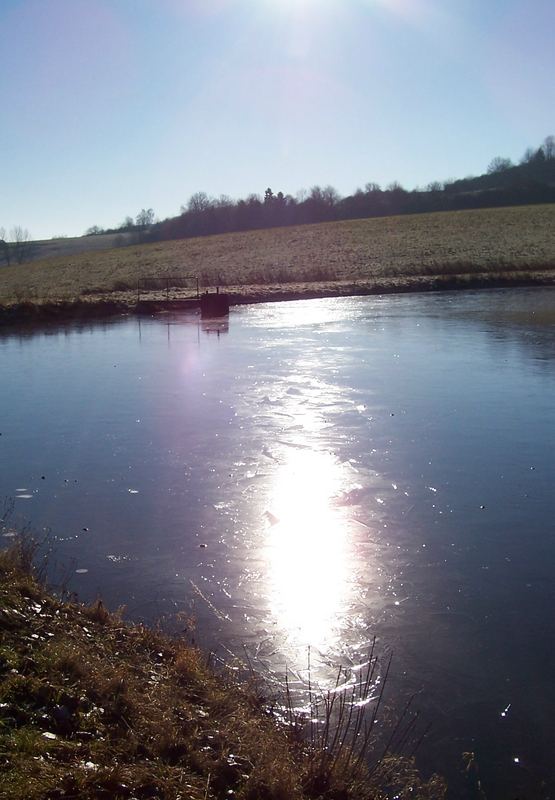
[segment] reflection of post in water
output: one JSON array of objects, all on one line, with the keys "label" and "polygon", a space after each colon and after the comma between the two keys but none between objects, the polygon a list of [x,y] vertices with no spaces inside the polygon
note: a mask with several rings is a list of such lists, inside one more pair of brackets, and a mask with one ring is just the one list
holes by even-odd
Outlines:
[{"label": "reflection of post in water", "polygon": [[229,318],[223,319],[201,319],[199,328],[208,335],[212,334],[216,334],[219,340],[220,334],[227,334],[229,331]]},{"label": "reflection of post in water", "polygon": [[[171,346],[171,331],[173,323],[169,319],[165,322],[167,333],[167,340],[168,348],[172,347]],[[142,341],[142,330],[141,319],[142,318],[138,317],[138,337],[140,344]],[[200,343],[200,335],[196,338],[198,338],[198,343]]]},{"label": "reflection of post in water", "polygon": [[230,303],[229,296],[225,293],[220,293],[219,285],[214,293],[207,291],[200,295],[201,328],[207,335],[215,333],[219,339],[221,333],[229,333],[229,317]]}]

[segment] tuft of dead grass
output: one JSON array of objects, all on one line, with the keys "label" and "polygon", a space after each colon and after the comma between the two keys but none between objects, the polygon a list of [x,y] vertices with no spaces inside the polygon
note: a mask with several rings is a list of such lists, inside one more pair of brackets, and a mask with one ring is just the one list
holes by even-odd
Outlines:
[{"label": "tuft of dead grass", "polygon": [[158,631],[122,622],[120,614],[111,615],[100,602],[87,606],[54,598],[29,573],[25,546],[16,541],[10,549],[0,553],[0,594],[2,643],[0,647],[0,769],[2,773],[2,797],[8,800],[54,800],[58,798],[166,798],[262,800],[302,800],[308,798],[386,800],[394,792],[400,798],[443,799],[446,785],[437,775],[425,781],[417,773],[412,760],[386,754],[371,771],[357,761],[357,769],[346,745],[338,750],[298,736],[294,726],[281,725],[260,701],[259,694],[208,668],[201,652],[182,641],[168,638]]}]

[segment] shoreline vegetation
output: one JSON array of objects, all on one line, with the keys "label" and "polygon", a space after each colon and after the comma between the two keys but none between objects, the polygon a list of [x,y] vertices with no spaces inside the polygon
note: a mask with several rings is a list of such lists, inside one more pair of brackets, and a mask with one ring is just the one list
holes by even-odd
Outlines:
[{"label": "shoreline vegetation", "polygon": [[[555,285],[555,204],[445,212],[324,223],[175,240],[49,259],[0,269],[0,323],[114,315],[139,312],[150,313],[184,306],[196,296],[196,278],[204,292],[219,286],[230,295],[231,304],[321,297],[535,285]],[[138,281],[149,282],[160,280],[160,289],[137,292]]]},{"label": "shoreline vegetation", "polygon": [[[299,725],[284,724],[283,715],[271,710],[256,680],[240,686],[231,669],[216,673],[207,663],[206,656],[190,644],[147,627],[123,621],[121,612],[109,613],[99,601],[87,606],[73,598],[61,600],[49,591],[34,564],[36,546],[26,537],[14,538],[9,548],[0,551],[0,764],[3,777],[0,793],[5,800],[57,800],[61,798],[147,798],[201,800],[232,798],[239,800],[302,800],[314,797],[329,800],[384,800],[394,796],[400,800],[441,800],[447,791],[444,780],[436,775],[424,780],[416,770],[413,759],[387,752],[387,746],[371,767],[338,737],[330,735],[329,717],[323,720],[329,736],[311,741],[301,735]],[[290,702],[285,704],[285,720],[295,710]]]}]

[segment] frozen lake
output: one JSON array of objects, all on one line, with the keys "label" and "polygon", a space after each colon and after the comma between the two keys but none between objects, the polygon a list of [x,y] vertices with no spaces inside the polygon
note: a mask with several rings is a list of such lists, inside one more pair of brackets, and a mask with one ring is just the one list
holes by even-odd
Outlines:
[{"label": "frozen lake", "polygon": [[150,621],[181,611],[196,621],[196,641],[228,658],[248,656],[269,681],[281,679],[285,666],[302,679],[311,647],[312,680],[325,686],[339,666],[363,662],[374,634],[381,654],[394,653],[387,700],[394,709],[415,691],[423,720],[433,725],[420,751],[421,765],[444,771],[463,792],[462,751],[475,751],[488,800],[527,790],[533,798],[541,778],[554,785],[555,633],[555,291],[548,288],[304,301],[233,308],[228,325],[203,324],[195,315],[59,327],[43,332],[0,331],[0,497],[14,498],[15,515],[38,531],[51,530],[57,558],[83,600],[101,595],[109,607],[126,604],[129,617]]}]

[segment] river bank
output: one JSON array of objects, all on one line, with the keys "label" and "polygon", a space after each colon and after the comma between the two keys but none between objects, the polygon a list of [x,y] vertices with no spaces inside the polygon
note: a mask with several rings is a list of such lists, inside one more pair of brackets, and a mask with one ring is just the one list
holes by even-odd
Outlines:
[{"label": "river bank", "polygon": [[[194,298],[198,286],[203,292],[219,286],[239,302],[300,297],[322,297],[446,288],[532,284],[553,279],[555,272],[555,252],[552,232],[555,221],[555,204],[384,217],[256,230],[121,247],[108,250],[53,257],[0,269],[0,309],[19,308],[18,315],[41,306],[42,314],[63,315],[68,304],[76,311],[76,303],[84,314],[92,303],[99,314],[112,303],[125,310],[134,307],[139,299]],[[159,294],[143,291],[157,286]]]},{"label": "river bank", "polygon": [[156,630],[124,622],[121,613],[110,614],[100,601],[86,606],[73,598],[64,602],[47,590],[32,566],[35,547],[26,540],[16,540],[12,547],[0,552],[0,582],[2,643],[0,649],[0,759],[3,775],[1,796],[7,800],[53,800],[57,798],[189,798],[193,800],[232,797],[248,800],[297,800],[312,798],[417,798],[431,800],[444,797],[444,782],[436,776],[422,782],[411,760],[393,756],[382,757],[371,774],[343,749],[318,750],[305,743],[294,726],[287,726],[271,711],[256,682],[241,687],[233,677],[233,669],[215,674],[200,651],[183,641],[169,638]]},{"label": "river bank", "polygon": [[[377,281],[344,281],[281,283],[262,285],[248,285],[228,286],[225,290],[231,305],[336,297],[378,295],[383,294],[541,286],[555,286],[555,264],[532,270],[513,270],[501,272],[469,272],[457,274],[401,276]],[[96,319],[100,319],[129,314],[150,314],[179,311],[198,308],[198,300],[186,291],[176,290],[168,300],[163,292],[142,293],[138,300],[137,291],[101,292],[71,300],[65,299],[38,301],[25,300],[20,302],[0,303],[0,326]]]}]

